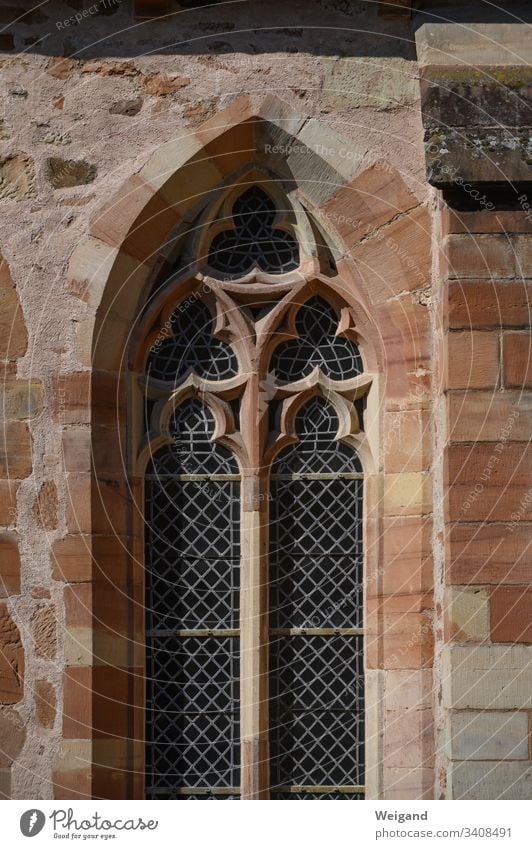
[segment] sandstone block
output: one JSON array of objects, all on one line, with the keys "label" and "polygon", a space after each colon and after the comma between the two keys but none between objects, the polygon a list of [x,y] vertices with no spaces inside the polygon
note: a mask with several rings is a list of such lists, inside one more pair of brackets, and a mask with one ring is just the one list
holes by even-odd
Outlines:
[{"label": "sandstone block", "polygon": [[38,524],[45,529],[50,530],[57,528],[58,516],[57,512],[58,508],[58,501],[56,485],[54,481],[47,481],[41,485],[33,506],[33,514]]},{"label": "sandstone block", "polygon": [[10,766],[20,753],[24,744],[26,737],[26,731],[24,723],[21,717],[15,710],[9,709],[2,709],[0,712],[0,768],[5,768]]},{"label": "sandstone block", "polygon": [[509,646],[490,645],[488,646],[461,646],[445,647],[443,657],[443,694],[445,707],[457,709],[476,708],[492,710],[532,710],[532,647],[516,645]]},{"label": "sandstone block", "polygon": [[504,333],[503,338],[502,358],[503,362],[503,382],[505,387],[523,389],[532,387],[532,337],[529,331],[522,333]]},{"label": "sandstone block", "polygon": [[0,604],[0,704],[13,704],[21,700],[23,696],[24,680],[24,651],[19,631],[5,604]]},{"label": "sandstone block", "polygon": [[43,680],[37,680],[35,687],[36,715],[38,724],[45,728],[52,728],[55,722],[56,708],[56,695],[54,687],[50,682]]},{"label": "sandstone block", "polygon": [[33,159],[28,155],[21,153],[8,155],[0,158],[0,200],[22,200],[30,198],[35,195],[35,176]]},{"label": "sandstone block", "polygon": [[47,173],[48,179],[54,189],[71,188],[77,186],[85,185],[93,182],[96,177],[97,171],[96,165],[90,163],[85,160],[68,160],[61,157],[50,157],[47,161]]},{"label": "sandstone block", "polygon": [[423,473],[406,472],[402,473],[385,475],[384,484],[384,511],[387,516],[425,514],[431,511],[432,500],[431,481],[429,476]]},{"label": "sandstone block", "polygon": [[521,587],[501,587],[495,588],[492,592],[490,602],[491,630],[491,637],[494,642],[526,643],[532,644],[532,590],[529,586]]},{"label": "sandstone block", "polygon": [[515,258],[513,246],[509,242],[506,236],[501,234],[481,234],[477,235],[461,234],[447,237],[447,262],[449,278],[481,279],[512,278],[515,274]]},{"label": "sandstone block", "polygon": [[0,476],[9,479],[23,479],[30,475],[32,470],[32,439],[28,426],[25,422],[13,421],[6,421],[0,427]]},{"label": "sandstone block", "polygon": [[497,386],[499,378],[499,341],[498,334],[491,332],[457,332],[449,333],[446,338],[446,389],[480,389],[487,388],[492,389]]},{"label": "sandstone block", "polygon": [[467,712],[450,713],[449,718],[448,748],[447,755],[452,760],[508,760],[529,759],[528,728],[528,714],[524,712],[504,712],[483,712],[479,713]]},{"label": "sandstone block", "polygon": [[6,597],[12,595],[16,595],[20,593],[20,558],[19,554],[16,534],[12,533],[5,533],[0,535],[0,597]]},{"label": "sandstone block", "polygon": [[55,605],[48,605],[38,608],[31,618],[31,627],[34,643],[35,652],[40,657],[46,660],[52,660],[55,658],[57,649],[57,621]]},{"label": "sandstone block", "polygon": [[446,611],[448,624],[453,638],[460,641],[472,640],[477,641],[489,638],[489,595],[486,589],[476,587],[468,588],[458,588],[450,587],[447,594],[447,607]]},{"label": "sandstone block", "polygon": [[532,793],[532,764],[528,762],[507,762],[493,763],[493,761],[463,761],[452,764],[448,774],[448,786],[450,798],[454,799],[481,800],[496,800],[500,799],[519,800],[530,800]]}]

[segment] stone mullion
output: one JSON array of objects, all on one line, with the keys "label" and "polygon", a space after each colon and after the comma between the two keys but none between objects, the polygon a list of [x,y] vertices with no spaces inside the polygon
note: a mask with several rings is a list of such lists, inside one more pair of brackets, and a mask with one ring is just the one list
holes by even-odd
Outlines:
[{"label": "stone mullion", "polygon": [[267,799],[269,780],[268,732],[268,568],[267,558],[268,502],[266,495],[267,481],[260,472],[261,438],[262,425],[258,418],[260,389],[258,377],[255,373],[250,379],[242,403],[242,434],[250,466],[244,470],[242,486],[241,545],[241,585],[240,589],[241,611],[240,617],[241,625],[241,795],[242,799]]}]

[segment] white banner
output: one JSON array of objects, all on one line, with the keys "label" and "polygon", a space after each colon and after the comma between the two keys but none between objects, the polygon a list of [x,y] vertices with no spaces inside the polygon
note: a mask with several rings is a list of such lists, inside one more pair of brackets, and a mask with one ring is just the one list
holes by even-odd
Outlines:
[{"label": "white banner", "polygon": [[110,846],[125,849],[129,847],[156,847],[160,849],[314,849],[365,849],[371,845],[386,847],[448,847],[463,846],[472,849],[493,847],[531,849],[530,802],[502,801],[464,802],[402,802],[392,803],[356,802],[346,805],[336,801],[307,801],[306,805],[283,802],[254,802],[213,805],[208,801],[175,802],[167,801],[6,801],[1,804],[2,823],[1,846],[10,849],[21,846],[36,849],[61,845]]}]

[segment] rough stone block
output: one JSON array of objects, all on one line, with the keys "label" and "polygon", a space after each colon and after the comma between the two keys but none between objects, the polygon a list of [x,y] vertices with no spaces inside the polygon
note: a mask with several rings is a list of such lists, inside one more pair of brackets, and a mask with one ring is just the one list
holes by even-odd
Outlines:
[{"label": "rough stone block", "polygon": [[84,160],[68,160],[61,157],[50,157],[47,161],[47,176],[50,183],[54,189],[58,189],[71,188],[88,184],[94,181],[97,173],[97,166]]},{"label": "rough stone block", "polygon": [[58,518],[58,502],[57,489],[55,481],[47,481],[41,485],[33,506],[33,514],[38,524],[44,529],[51,530],[57,528]]},{"label": "rough stone block", "polygon": [[57,650],[57,617],[56,610],[54,605],[47,605],[38,608],[33,615],[31,619],[31,629],[33,637],[35,651],[38,657],[47,660],[54,660]]},{"label": "rough stone block", "polygon": [[34,162],[31,157],[23,153],[15,153],[0,158],[0,200],[15,200],[19,201],[29,199],[35,195],[35,179]]}]

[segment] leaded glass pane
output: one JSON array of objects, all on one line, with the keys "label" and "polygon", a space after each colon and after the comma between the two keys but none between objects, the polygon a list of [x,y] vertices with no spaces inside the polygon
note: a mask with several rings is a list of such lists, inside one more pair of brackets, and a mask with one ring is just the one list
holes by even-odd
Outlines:
[{"label": "leaded glass pane", "polygon": [[274,352],[269,370],[279,379],[292,382],[300,379],[310,374],[314,368],[319,367],[331,380],[345,380],[360,374],[363,370],[362,360],[357,346],[352,340],[335,336],[339,323],[339,319],[334,309],[321,297],[315,296],[300,307],[296,320],[297,338],[280,344]]},{"label": "leaded glass pane", "polygon": [[264,191],[256,186],[247,189],[235,202],[233,209],[233,219],[234,229],[227,229],[215,236],[211,244],[208,261],[211,268],[230,278],[242,276],[256,267],[267,273],[280,274],[297,268],[299,264],[299,250],[296,240],[287,232],[275,227],[276,209],[274,203]]},{"label": "leaded glass pane", "polygon": [[211,380],[221,380],[229,378],[237,374],[238,368],[236,357],[230,345],[213,337],[214,320],[208,307],[197,297],[191,296],[174,310],[168,335],[155,340],[148,359],[147,370],[148,377],[175,382],[192,369],[201,377]]},{"label": "leaded glass pane", "polygon": [[[146,779],[148,798],[171,798],[179,787],[239,787],[239,640],[234,634],[239,618],[239,553],[240,496],[237,465],[227,451],[212,443],[213,417],[199,401],[190,400],[177,409],[170,428],[175,442],[159,450],[152,459],[146,478],[146,636],[147,640]],[[218,636],[188,635],[187,632],[219,630]]]},{"label": "leaded glass pane", "polygon": [[[239,680],[237,639],[158,638],[153,636],[149,641],[147,673],[147,689],[146,720],[150,735],[150,742],[147,748],[147,786],[158,788],[184,786],[230,787],[239,785]],[[156,794],[148,791],[151,798],[156,798]]]},{"label": "leaded glass pane", "polygon": [[[295,422],[300,442],[284,451],[273,466],[271,483],[272,505],[270,528],[270,627],[274,629],[311,629],[362,628],[362,481],[360,462],[352,450],[335,442],[338,421],[331,404],[317,397],[303,406]],[[274,788],[298,785],[363,785],[364,757],[363,653],[362,637],[353,634],[303,635],[274,634],[270,641],[270,727],[271,783]],[[281,791],[271,798],[295,798]],[[330,794],[313,794],[313,798],[330,798]]]}]

